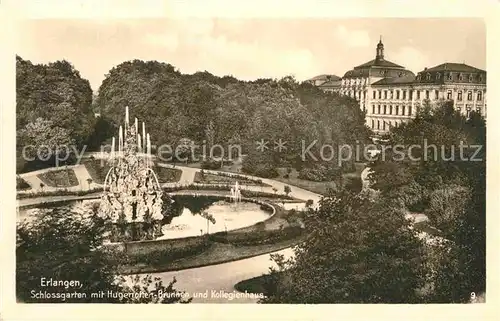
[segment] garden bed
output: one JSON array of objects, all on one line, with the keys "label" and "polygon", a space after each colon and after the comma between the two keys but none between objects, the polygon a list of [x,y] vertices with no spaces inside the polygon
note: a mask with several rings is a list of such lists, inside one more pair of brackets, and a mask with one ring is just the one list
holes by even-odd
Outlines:
[{"label": "garden bed", "polygon": [[241,175],[234,174],[220,173],[216,174],[208,173],[202,171],[200,172],[196,172],[195,175],[194,182],[199,183],[205,184],[209,184],[224,185],[224,184],[233,185],[237,182],[241,185],[258,186],[270,186],[262,182],[262,180],[253,180]]},{"label": "garden bed", "polygon": [[160,183],[170,183],[179,182],[181,178],[182,174],[182,170],[179,169],[167,168],[159,166],[155,166],[153,169],[157,176]]},{"label": "garden bed", "polygon": [[52,187],[71,187],[78,186],[79,184],[78,180],[75,173],[73,169],[60,169],[62,170],[57,170],[45,172],[36,176],[47,186]]}]

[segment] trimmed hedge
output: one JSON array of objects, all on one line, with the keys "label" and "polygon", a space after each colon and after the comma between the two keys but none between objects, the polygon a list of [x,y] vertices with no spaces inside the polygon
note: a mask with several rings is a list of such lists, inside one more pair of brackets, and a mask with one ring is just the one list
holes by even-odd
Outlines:
[{"label": "trimmed hedge", "polygon": [[54,196],[83,196],[103,191],[103,187],[100,187],[89,190],[77,191],[70,191],[65,189],[61,190],[47,192],[29,193],[18,194],[16,195],[16,199],[22,199],[39,197]]}]

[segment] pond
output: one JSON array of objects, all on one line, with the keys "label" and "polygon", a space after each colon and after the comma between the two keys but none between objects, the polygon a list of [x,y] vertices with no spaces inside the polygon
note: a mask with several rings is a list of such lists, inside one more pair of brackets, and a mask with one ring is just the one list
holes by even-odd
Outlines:
[{"label": "pond", "polygon": [[[244,201],[237,203],[230,202],[217,197],[203,196],[174,195],[168,209],[169,216],[164,218],[162,230],[164,235],[157,239],[171,239],[202,235],[207,233],[207,229],[210,234],[223,231],[229,231],[253,225],[269,218],[271,214],[271,209],[263,208],[260,204]],[[29,219],[32,217],[31,213],[41,208],[46,208],[48,209],[63,206],[72,206],[98,202],[98,200],[85,200],[81,201],[73,201],[41,206],[39,208],[23,209],[18,209],[18,221],[24,219]],[[209,213],[213,218],[212,223],[204,218],[200,213]]]}]

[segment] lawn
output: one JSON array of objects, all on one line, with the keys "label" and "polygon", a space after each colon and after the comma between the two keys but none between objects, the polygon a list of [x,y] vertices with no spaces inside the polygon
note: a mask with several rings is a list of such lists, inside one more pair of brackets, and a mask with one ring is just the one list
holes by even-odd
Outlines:
[{"label": "lawn", "polygon": [[[277,168],[280,176],[274,179],[290,185],[292,185],[317,193],[323,195],[327,194],[329,189],[336,189],[338,182],[332,181],[317,182],[313,181],[306,180],[298,178],[298,172],[293,168],[288,178],[285,177],[287,173],[287,168]],[[355,163],[356,169],[353,173],[346,173],[342,174],[344,186],[348,186],[356,183],[361,184],[361,173],[365,167],[365,165],[360,163]]]},{"label": "lawn", "polygon": [[110,168],[106,161],[102,160],[87,160],[83,162],[83,164],[86,168],[94,183],[101,184],[103,184],[106,176]]},{"label": "lawn", "polygon": [[31,187],[25,180],[18,176],[16,178],[16,190],[27,190],[31,188]]},{"label": "lawn", "polygon": [[54,187],[69,187],[78,186],[79,184],[78,180],[75,173],[73,169],[61,169],[63,170],[58,170],[46,172],[36,176],[47,186]]}]

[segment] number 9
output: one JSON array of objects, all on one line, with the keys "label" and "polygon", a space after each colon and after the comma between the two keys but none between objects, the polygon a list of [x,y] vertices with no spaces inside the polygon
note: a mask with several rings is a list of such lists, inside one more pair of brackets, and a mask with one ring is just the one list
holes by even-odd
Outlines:
[{"label": "number 9", "polygon": [[470,296],[471,300],[472,300],[476,299],[476,295],[475,292],[471,292]]}]

